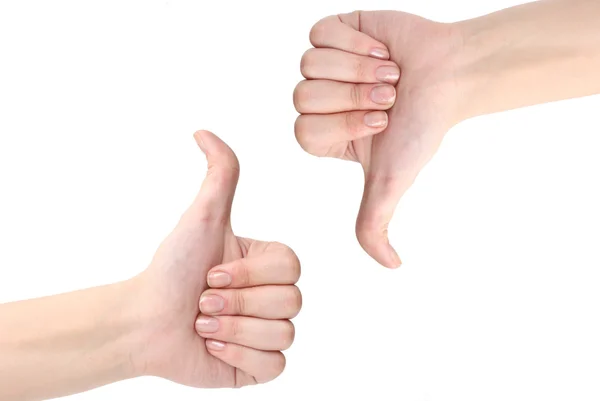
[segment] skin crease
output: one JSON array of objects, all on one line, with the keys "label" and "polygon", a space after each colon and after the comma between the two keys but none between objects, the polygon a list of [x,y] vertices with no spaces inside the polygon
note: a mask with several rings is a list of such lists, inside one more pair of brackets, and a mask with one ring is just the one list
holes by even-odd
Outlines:
[{"label": "skin crease", "polygon": [[[156,341],[150,341],[154,346],[146,357],[150,360],[142,369],[152,374],[163,376],[183,384],[204,387],[222,386],[231,387],[236,385],[236,370],[210,355],[204,344],[204,340],[193,331],[193,322],[198,312],[198,303],[200,296],[208,287],[206,276],[211,267],[243,257],[249,244],[234,235],[227,216],[201,214],[189,219],[182,219],[179,229],[173,232],[159,248],[149,270],[143,273],[141,279],[150,283],[159,283],[168,277],[168,285],[153,288],[155,284],[143,285],[142,288],[150,288],[159,302],[151,306],[151,310],[158,309],[160,318],[154,322],[155,327],[150,330],[156,334]],[[237,179],[238,171],[232,168],[209,172],[225,186],[231,186]],[[203,222],[196,227],[186,223],[187,220]],[[180,319],[187,321],[188,325],[177,324]],[[168,355],[169,361],[161,360],[161,355]],[[189,344],[183,347],[175,344]],[[199,352],[189,352],[190,348]],[[201,248],[193,244],[202,244]],[[197,213],[193,210],[186,213]]]},{"label": "skin crease", "polygon": [[[208,171],[198,194],[176,226],[159,247],[147,269],[127,281],[62,294],[0,305],[0,399],[13,401],[40,400],[73,394],[122,380],[143,376],[156,376],[189,386],[207,388],[232,388],[271,381],[283,372],[286,361],[282,351],[292,346],[295,330],[291,320],[300,312],[302,301],[301,293],[295,285],[300,276],[300,261],[288,246],[275,242],[263,242],[235,236],[230,223],[231,208],[239,173],[238,159],[227,145],[207,130],[195,133],[195,140],[207,157]],[[213,308],[217,299],[220,308]]]},{"label": "skin crease", "polygon": [[[400,199],[438,149],[446,133],[457,123],[473,117],[543,103],[592,95],[600,92],[600,37],[598,28],[600,2],[593,0],[542,0],[528,3],[479,17],[449,24],[436,22],[406,13],[393,11],[371,11],[329,16],[316,23],[309,34],[314,48],[307,51],[301,59],[301,72],[307,80],[299,83],[294,92],[294,102],[299,115],[295,127],[296,138],[304,150],[314,155],[340,158],[359,162],[363,166],[365,186],[356,225],[357,238],[364,250],[381,264],[392,269],[402,264],[388,240],[387,229]],[[385,85],[396,94],[383,105],[373,86]],[[397,76],[377,77],[377,72],[383,67],[398,71]],[[369,125],[377,113],[379,125]]]},{"label": "skin crease", "polygon": [[[349,141],[341,141],[321,149],[310,148],[310,144],[303,143],[302,115],[296,123],[296,132],[299,142],[311,153],[321,156],[335,157],[358,162],[362,165],[365,177],[365,189],[356,227],[357,238],[364,249],[381,264],[391,268],[397,267],[402,263],[388,241],[387,227],[393,216],[394,210],[401,196],[413,182],[418,172],[427,163],[437,150],[446,132],[455,124],[460,105],[456,101],[458,88],[453,73],[452,58],[461,43],[461,38],[452,25],[433,22],[417,16],[401,12],[381,11],[377,12],[358,12],[325,18],[315,25],[310,34],[311,40],[318,47],[322,38],[336,25],[342,23],[356,31],[362,32],[384,45],[389,52],[389,60],[400,67],[401,78],[396,86],[396,101],[388,112],[388,126],[383,132]],[[312,62],[310,51],[304,55],[303,67]]]},{"label": "skin crease", "polygon": [[[359,13],[342,17],[342,21],[357,29],[360,21],[361,31],[379,40],[390,49],[390,59],[400,66],[401,78],[396,88],[397,94],[395,105],[389,110],[389,126],[382,134],[350,142],[347,151],[348,158],[361,162],[365,175],[365,189],[357,225],[357,237],[366,250],[383,264],[392,267],[398,266],[401,262],[387,242],[387,225],[392,219],[394,210],[402,195],[412,184],[418,173],[437,151],[445,134],[453,124],[457,106],[455,102],[457,88],[451,70],[439,69],[440,65],[448,65],[455,46],[460,45],[459,37],[452,30],[452,26],[436,23],[408,14],[398,12],[394,13],[370,13],[361,18]],[[425,52],[423,42],[429,43]],[[389,28],[382,33],[381,26]]]},{"label": "skin crease", "polygon": [[[212,351],[205,346],[205,341],[194,329],[194,322],[198,314],[198,303],[201,295],[209,288],[206,278],[210,269],[243,258],[259,258],[267,254],[274,255],[285,262],[290,261],[294,269],[299,269],[296,256],[287,246],[277,243],[256,241],[235,236],[230,223],[230,209],[239,173],[239,166],[234,154],[219,140],[211,134],[203,134],[204,141],[195,136],[205,153],[215,152],[216,147],[221,154],[227,154],[227,158],[214,164],[209,163],[207,178],[194,204],[183,216],[178,226],[159,248],[149,268],[138,279],[148,282],[140,287],[155,295],[148,298],[158,301],[148,307],[154,317],[150,330],[151,336],[148,341],[153,346],[141,353],[144,358],[140,368],[145,374],[160,376],[185,385],[204,388],[225,387],[239,387],[268,381],[278,376],[285,366],[285,359],[280,352],[270,352],[263,359],[265,363],[261,371],[249,373],[222,360],[219,353]],[[281,303],[287,306],[290,318],[297,314],[301,303],[300,294],[296,287],[290,285]],[[281,335],[289,347],[293,339],[293,333],[285,330]],[[226,198],[220,199],[224,193]]]},{"label": "skin crease", "polygon": [[[260,375],[252,375],[221,360],[205,346],[205,341],[193,329],[195,319],[198,314],[198,302],[200,295],[209,288],[201,273],[206,272],[214,265],[223,264],[244,257],[256,257],[269,252],[279,253],[283,258],[294,258],[289,249],[282,244],[256,241],[235,237],[226,224],[219,223],[207,229],[181,238],[177,236],[167,239],[167,253],[171,252],[169,242],[193,244],[210,236],[215,236],[215,240],[209,240],[217,251],[204,256],[201,251],[188,253],[190,246],[185,252],[185,265],[192,261],[200,267],[197,271],[177,272],[178,267],[171,264],[169,255],[163,265],[160,249],[156,257],[155,270],[144,273],[149,276],[169,277],[173,287],[162,286],[156,299],[162,301],[150,307],[159,311],[150,331],[152,334],[148,341],[153,348],[143,350],[144,360],[140,369],[146,374],[163,377],[188,386],[207,388],[221,388],[240,387],[270,381],[279,375],[285,366],[285,359],[281,353],[272,353],[272,366],[266,365]],[[295,315],[300,306],[299,292],[293,287],[288,302],[291,315]],[[285,331],[280,334],[287,348],[293,340],[293,332]],[[182,320],[189,323],[184,325],[180,324]],[[147,278],[154,281],[157,277]],[[173,270],[176,274],[170,275]],[[219,250],[218,245],[223,245]]]},{"label": "skin crease", "polygon": [[[600,93],[600,38],[598,27],[600,4],[597,0],[545,0],[519,6],[467,21],[446,25],[401,12],[364,12],[328,17],[316,24],[309,37],[315,47],[302,58],[301,69],[307,80],[300,83],[294,93],[294,104],[301,114],[294,127],[299,144],[311,154],[359,161],[365,170],[365,190],[356,228],[359,242],[369,254],[386,267],[397,267],[401,262],[387,241],[387,225],[400,198],[438,148],[446,132],[458,122],[471,117],[524,106]],[[37,400],[71,394],[137,376],[154,375],[195,387],[236,387],[269,381],[281,374],[286,360],[280,351],[289,348],[295,336],[291,320],[301,309],[301,294],[294,285],[300,276],[300,264],[294,252],[285,245],[244,239],[234,236],[229,215],[240,168],[233,152],[214,135],[205,131],[196,133],[195,139],[208,158],[209,170],[199,195],[163,243],[146,271],[125,282],[38,299],[0,305],[0,400]],[[220,293],[224,300],[223,311],[210,311],[201,300]],[[211,272],[230,272],[233,282],[218,287],[210,282]],[[214,314],[220,323],[216,332],[202,331],[198,322]],[[378,65],[401,73],[376,77]]]}]

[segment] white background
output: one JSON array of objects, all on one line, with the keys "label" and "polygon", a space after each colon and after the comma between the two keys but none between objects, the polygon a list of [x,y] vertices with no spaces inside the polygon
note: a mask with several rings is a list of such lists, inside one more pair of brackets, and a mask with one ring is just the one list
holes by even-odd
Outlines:
[{"label": "white background", "polygon": [[190,135],[202,127],[219,134],[237,152],[243,170],[234,206],[234,229],[241,235],[287,243],[296,250],[303,264],[304,310],[296,320],[297,340],[289,351],[287,372],[271,384],[238,390],[198,390],[150,377],[123,382],[68,398],[73,401],[162,399],[167,400],[293,400],[359,397],[386,400],[596,400],[600,398],[600,274],[599,111],[600,98],[594,97],[545,105],[480,118],[463,123],[451,131],[438,154],[405,197],[389,230],[405,265],[398,271],[386,271],[364,254],[354,237],[354,222],[362,191],[362,172],[357,164],[307,156],[294,141],[292,94],[312,23],[326,15],[358,9],[399,9],[449,23],[520,3],[516,1],[322,1],[162,1],[45,2],[1,1],[0,10],[0,302],[47,295],[125,279],[141,271],[196,192],[205,172],[204,160]]}]

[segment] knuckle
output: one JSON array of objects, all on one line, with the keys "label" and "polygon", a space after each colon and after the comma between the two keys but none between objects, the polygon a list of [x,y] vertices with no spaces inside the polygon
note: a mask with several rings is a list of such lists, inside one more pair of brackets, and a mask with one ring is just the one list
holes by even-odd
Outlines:
[{"label": "knuckle", "polygon": [[301,270],[302,270],[300,261],[296,254],[292,251],[293,255],[292,263],[291,263],[289,267],[291,280],[295,283],[298,282],[301,276]]},{"label": "knuckle", "polygon": [[286,366],[286,359],[284,355],[280,352],[278,352],[273,360],[271,368],[272,370],[271,376],[269,380],[273,380],[274,379],[281,375],[284,370]]},{"label": "knuckle", "polygon": [[306,110],[306,106],[310,103],[311,97],[311,92],[307,83],[307,81],[303,81],[298,84],[294,90],[293,96],[293,100],[295,108],[297,112],[302,113]]},{"label": "knuckle", "polygon": [[355,109],[360,109],[363,102],[362,100],[363,96],[362,93],[361,86],[357,84],[351,84],[350,88],[350,92],[351,104],[354,110]]},{"label": "knuckle", "polygon": [[314,45],[323,44],[327,37],[327,24],[328,18],[323,18],[314,25],[311,29],[309,34],[309,38],[310,42]]},{"label": "knuckle", "polygon": [[[389,219],[381,210],[375,208],[361,212],[357,220],[355,230],[358,241],[363,247],[373,248],[385,238],[388,229]],[[377,175],[371,174],[366,176],[366,180],[369,184],[366,190],[370,190],[373,185],[377,185],[377,190],[381,192],[385,197],[391,194],[399,184],[399,178],[393,175]]]},{"label": "knuckle", "polygon": [[243,329],[242,325],[238,319],[232,318],[234,319],[230,319],[229,326],[230,335],[231,335],[233,339],[238,339],[242,337],[243,337]]},{"label": "knuckle", "polygon": [[301,72],[304,77],[310,77],[314,74],[315,58],[316,54],[314,49],[308,49],[303,55],[301,59],[300,68]]},{"label": "knuckle", "polygon": [[300,262],[298,257],[296,253],[288,246],[283,244],[279,244],[282,261],[282,263],[285,269],[292,273],[292,277],[299,280],[300,272]]},{"label": "knuckle", "polygon": [[301,273],[301,264],[299,259],[297,255],[291,248],[287,247],[285,252],[286,266],[290,274],[290,278],[295,282],[299,280]]},{"label": "knuckle", "polygon": [[375,245],[379,237],[376,230],[373,230],[364,220],[357,224],[355,233],[358,241],[363,247],[370,248]]},{"label": "knuckle", "polygon": [[303,150],[312,155],[319,156],[319,148],[318,143],[315,142],[314,137],[311,133],[311,128],[310,117],[301,115],[296,120],[294,128],[295,136],[298,143]]},{"label": "knuckle", "polygon": [[238,285],[244,287],[249,286],[251,281],[249,269],[246,263],[245,264],[245,259],[241,259],[238,263],[236,263],[232,270],[233,276]]},{"label": "knuckle", "polygon": [[209,176],[214,180],[220,185],[229,185],[232,181],[236,181],[239,177],[240,173],[240,169],[239,164],[229,165],[214,165],[212,164],[208,166],[207,172],[207,176]]},{"label": "knuckle", "polygon": [[279,377],[284,370],[286,365],[286,360],[284,355],[280,352],[274,352],[272,358],[264,367],[263,374],[256,378],[257,383],[262,384],[269,382]]},{"label": "knuckle", "polygon": [[306,148],[308,129],[308,120],[306,116],[299,115],[297,118],[294,125],[294,130],[296,139],[300,146],[306,151],[308,151]]},{"label": "knuckle", "polygon": [[297,142],[302,146],[302,144],[306,135],[307,129],[307,121],[305,116],[300,115],[296,118],[294,126],[294,131]]},{"label": "knuckle", "polygon": [[346,112],[345,115],[345,121],[346,131],[349,136],[351,140],[361,137],[363,126],[362,122],[359,118],[359,113],[351,112]]},{"label": "knuckle", "polygon": [[315,156],[321,157],[326,155],[329,148],[326,145],[313,131],[314,126],[311,120],[313,116],[301,115],[296,120],[294,124],[294,135],[296,136],[296,140],[300,146],[305,152]]},{"label": "knuckle", "polygon": [[247,311],[246,297],[245,296],[244,291],[240,290],[234,290],[232,296],[234,313],[238,314],[245,315]]},{"label": "knuckle", "polygon": [[290,348],[292,345],[294,341],[295,337],[295,327],[293,323],[289,321],[284,321],[285,325],[283,329],[281,334],[282,350],[286,350]]},{"label": "knuckle", "polygon": [[297,316],[300,311],[302,307],[302,296],[301,292],[298,287],[294,285],[295,286],[289,286],[288,295],[287,293],[285,304],[286,309],[290,318]]},{"label": "knuckle", "polygon": [[364,80],[366,75],[366,67],[361,59],[358,59],[353,63],[352,68],[353,73],[354,71],[355,77],[359,80]]},{"label": "knuckle", "polygon": [[277,354],[279,355],[274,364],[274,369],[276,373],[278,377],[284,370],[286,366],[286,360],[285,356],[281,353]]}]

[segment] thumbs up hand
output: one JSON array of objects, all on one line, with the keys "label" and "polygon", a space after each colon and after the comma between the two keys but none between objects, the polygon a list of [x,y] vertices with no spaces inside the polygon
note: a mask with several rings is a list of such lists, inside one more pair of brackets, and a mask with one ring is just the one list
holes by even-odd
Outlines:
[{"label": "thumbs up hand", "polygon": [[301,306],[301,295],[295,284],[300,276],[300,264],[292,249],[278,243],[256,241],[235,236],[230,223],[230,214],[239,172],[239,166],[236,156],[228,146],[210,132],[200,131],[195,134],[196,142],[205,154],[208,162],[208,172],[197,197],[183,215],[173,231],[160,246],[148,269],[134,279],[141,304],[138,313],[141,319],[139,338],[133,343],[141,344],[131,358],[140,375],[160,376],[185,385],[208,388],[219,387],[237,387],[270,381],[283,371],[285,359],[281,352],[292,344],[294,337],[294,327],[289,320],[297,315]]}]

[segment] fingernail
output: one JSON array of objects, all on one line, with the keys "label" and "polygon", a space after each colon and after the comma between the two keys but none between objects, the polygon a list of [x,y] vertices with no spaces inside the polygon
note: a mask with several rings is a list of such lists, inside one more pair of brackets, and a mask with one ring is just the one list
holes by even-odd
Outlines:
[{"label": "fingernail", "polygon": [[216,313],[222,311],[224,308],[224,301],[222,297],[215,295],[203,295],[200,299],[200,310],[204,313]]},{"label": "fingernail", "polygon": [[201,131],[196,131],[193,136],[196,141],[198,145],[205,154],[206,152],[204,142],[203,143]]},{"label": "fingernail", "polygon": [[220,351],[224,349],[225,347],[225,343],[219,341],[213,340],[207,340],[206,343],[207,348],[208,348],[215,351]]},{"label": "fingernail", "polygon": [[212,132],[204,130],[200,130],[193,134],[198,144],[201,149],[205,154],[209,154],[215,151],[215,146],[218,142],[216,136]]},{"label": "fingernail", "polygon": [[372,101],[378,104],[387,105],[393,103],[395,96],[395,90],[393,86],[387,85],[380,85],[375,87],[371,90],[370,97]]},{"label": "fingernail", "polygon": [[399,80],[400,74],[399,68],[395,66],[391,66],[387,65],[388,66],[383,66],[379,67],[376,71],[376,77],[379,81],[394,84]]},{"label": "fingernail", "polygon": [[381,59],[385,59],[385,60],[389,59],[390,55],[387,49],[379,48],[375,48],[371,50],[370,55],[373,57]]},{"label": "fingernail", "polygon": [[204,316],[200,316],[196,321],[195,327],[198,332],[205,333],[213,333],[217,331],[219,327],[219,323],[217,319],[210,317]]},{"label": "fingernail", "polygon": [[230,275],[227,273],[219,271],[209,272],[207,279],[208,285],[212,287],[225,287],[231,284],[232,280]]},{"label": "fingernail", "polygon": [[365,114],[364,119],[364,123],[368,126],[374,128],[378,128],[383,127],[387,125],[387,113],[383,111],[374,111]]},{"label": "fingernail", "polygon": [[402,262],[396,251],[392,249],[390,252],[392,261],[394,265],[393,268],[399,268],[402,263]]}]

